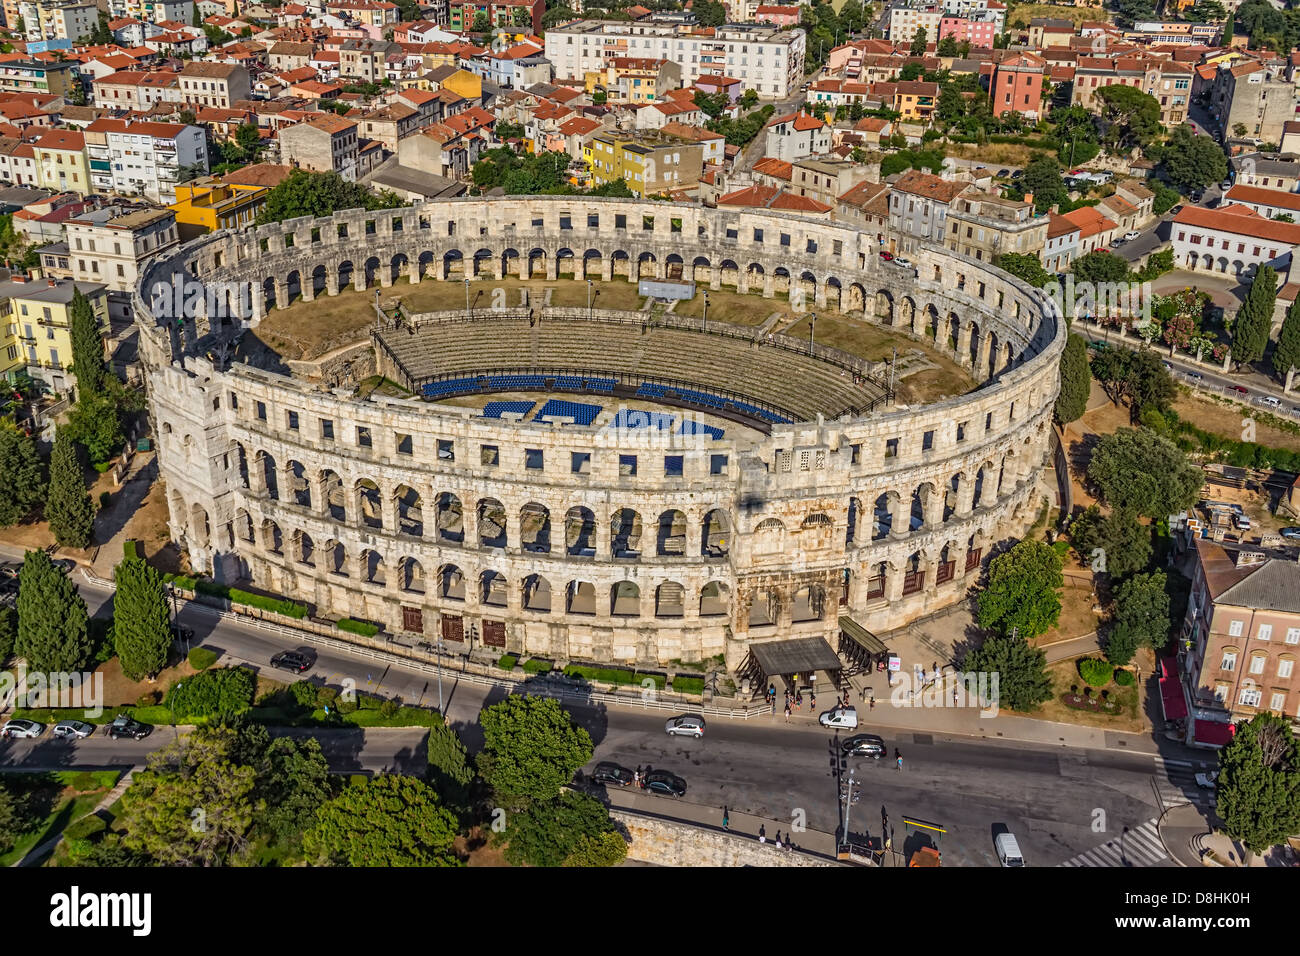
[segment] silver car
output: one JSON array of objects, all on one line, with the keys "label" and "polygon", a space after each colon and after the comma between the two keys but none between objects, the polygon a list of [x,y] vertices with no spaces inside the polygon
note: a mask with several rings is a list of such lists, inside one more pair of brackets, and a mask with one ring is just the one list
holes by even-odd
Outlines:
[{"label": "silver car", "polygon": [[52,732],[55,738],[79,739],[89,737],[95,729],[93,725],[85,722],[74,720],[63,720],[56,724]]},{"label": "silver car", "polygon": [[682,735],[692,736],[698,739],[703,737],[705,732],[705,720],[699,715],[684,715],[669,719],[666,723],[665,728],[666,733],[673,736]]},{"label": "silver car", "polygon": [[43,724],[27,719],[15,718],[6,722],[0,730],[0,736],[11,738],[36,738],[42,735],[45,728]]}]

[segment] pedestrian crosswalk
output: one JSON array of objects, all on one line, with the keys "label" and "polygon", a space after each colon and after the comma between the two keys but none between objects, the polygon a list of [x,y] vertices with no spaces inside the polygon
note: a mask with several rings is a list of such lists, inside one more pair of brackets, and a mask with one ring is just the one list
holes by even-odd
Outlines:
[{"label": "pedestrian crosswalk", "polygon": [[1163,865],[1169,858],[1157,832],[1157,820],[1153,819],[1137,827],[1131,828],[1098,847],[1080,854],[1060,864],[1065,867],[1151,867]]},{"label": "pedestrian crosswalk", "polygon": [[1189,761],[1166,760],[1156,756],[1155,761],[1155,772],[1153,778],[1154,788],[1160,799],[1161,808],[1165,809],[1190,803],[1203,808],[1210,808],[1213,804],[1213,791],[1199,786],[1194,778],[1197,772],[1213,769],[1213,765],[1206,763],[1195,764]]}]

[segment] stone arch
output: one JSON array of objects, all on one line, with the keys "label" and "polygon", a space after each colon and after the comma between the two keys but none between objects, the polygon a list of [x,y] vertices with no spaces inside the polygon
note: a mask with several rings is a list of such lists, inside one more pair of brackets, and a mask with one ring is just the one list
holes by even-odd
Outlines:
[{"label": "stone arch", "polygon": [[725,259],[719,264],[717,277],[720,285],[738,286],[740,274],[739,268],[735,260],[729,259]]},{"label": "stone arch", "polygon": [[631,279],[631,259],[628,252],[621,249],[616,249],[610,254],[611,264],[611,275]]},{"label": "stone arch", "polygon": [[909,555],[903,566],[903,576],[902,595],[905,596],[922,591],[925,585],[925,566],[922,554],[918,551]]},{"label": "stone arch", "polygon": [[551,549],[551,521],[549,509],[540,503],[530,502],[520,509],[520,548],[524,551],[534,553],[549,553]]},{"label": "stone arch", "polygon": [[787,534],[787,530],[784,524],[779,518],[770,517],[763,520],[755,527],[752,539],[752,548],[755,554],[778,554],[785,550]]},{"label": "stone arch", "polygon": [[704,584],[700,591],[699,606],[699,613],[700,617],[721,616],[730,615],[731,592],[730,588],[725,582],[711,581]]},{"label": "stone arch", "polygon": [[328,282],[327,270],[325,264],[319,264],[311,271],[311,286],[314,297],[326,291]]},{"label": "stone arch", "polygon": [[477,525],[480,545],[495,548],[505,548],[507,544],[507,523],[504,505],[496,498],[484,498],[479,501],[477,507]]},{"label": "stone arch", "polygon": [[354,493],[363,526],[373,529],[383,530],[383,519],[382,496],[378,485],[374,480],[364,477],[357,480],[354,486]]},{"label": "stone arch", "polygon": [[286,292],[285,301],[286,305],[290,304],[297,299],[302,299],[302,288],[301,275],[299,269],[292,269],[285,277],[284,283]]},{"label": "stone arch", "polygon": [[656,588],[655,597],[655,617],[679,618],[685,616],[685,590],[679,582],[669,580],[663,582]]},{"label": "stone arch", "polygon": [[904,295],[900,297],[898,304],[898,323],[902,328],[910,329],[914,326],[918,318],[916,304],[912,297]]},{"label": "stone arch", "polygon": [[795,591],[792,597],[791,613],[793,623],[799,623],[816,620],[821,620],[825,614],[825,589],[821,584],[810,583],[802,586]]},{"label": "stone arch", "polygon": [[642,537],[642,521],[639,513],[629,508],[620,508],[611,518],[611,549],[613,557],[639,557]]},{"label": "stone arch", "polygon": [[338,264],[336,268],[337,286],[341,290],[352,284],[354,280],[355,267],[351,260],[344,260]]},{"label": "stone arch", "polygon": [[625,580],[612,585],[610,589],[610,615],[620,617],[640,617],[640,586],[632,581]]},{"label": "stone arch", "polygon": [[465,272],[463,253],[458,249],[451,249],[443,253],[442,260],[442,278],[445,280],[451,278],[455,272],[459,271],[463,273]]},{"label": "stone arch", "polygon": [[346,494],[342,479],[337,472],[330,469],[324,469],[320,475],[320,489],[324,504],[332,521],[345,522],[347,518]]},{"label": "stone arch", "polygon": [[979,356],[982,338],[985,333],[980,327],[978,322],[973,320],[968,323],[969,341],[966,353],[958,357],[964,363],[968,363],[973,370],[978,374]]},{"label": "stone arch", "polygon": [[191,506],[189,518],[190,532],[194,539],[196,545],[200,547],[206,547],[210,541],[211,528],[207,511],[197,503]]},{"label": "stone arch", "polygon": [[894,326],[894,303],[892,294],[887,289],[879,289],[875,297],[875,317],[882,325]]},{"label": "stone arch", "polygon": [[440,543],[465,544],[463,506],[460,498],[451,492],[441,492],[434,497],[435,540]]},{"label": "stone arch", "polygon": [[251,518],[248,511],[241,507],[236,510],[235,517],[235,533],[237,538],[242,541],[253,543],[255,540],[254,530]]},{"label": "stone arch", "polygon": [[287,464],[287,497],[290,502],[304,508],[312,508],[312,496],[310,484],[305,467],[298,460],[290,460]]},{"label": "stone arch", "polygon": [[301,529],[296,529],[293,535],[292,558],[296,562],[315,567],[315,546],[310,534]]},{"label": "stone arch", "polygon": [[862,499],[857,496],[850,496],[847,512],[846,533],[845,541],[846,545],[854,545],[858,540],[860,533],[859,525],[862,520],[863,512],[863,506]]},{"label": "stone arch", "polygon": [[886,491],[877,496],[873,503],[871,540],[876,541],[888,538],[894,529],[895,504],[900,496],[896,491]]},{"label": "stone arch", "polygon": [[373,285],[377,279],[381,263],[378,257],[372,255],[366,259],[363,266],[364,270],[364,280],[366,288]]},{"label": "stone arch", "polygon": [[594,557],[596,553],[596,521],[594,512],[590,509],[582,506],[574,506],[567,511],[565,517],[565,550],[567,555],[581,557]]},{"label": "stone arch", "polygon": [[566,612],[570,614],[593,615],[597,614],[595,586],[590,582],[574,580],[569,582],[566,588]]},{"label": "stone arch", "polygon": [[488,569],[482,572],[479,577],[479,589],[480,603],[487,606],[500,607],[506,607],[508,603],[507,588],[507,582],[504,576],[497,571]]},{"label": "stone arch", "polygon": [[327,542],[322,550],[325,570],[329,573],[344,577],[348,576],[347,561],[347,554],[343,544],[335,539]]},{"label": "stone arch", "polygon": [[424,595],[426,589],[424,568],[420,561],[413,557],[408,556],[402,558],[398,563],[398,580],[400,590]]},{"label": "stone arch", "polygon": [[576,259],[574,251],[571,248],[565,247],[558,249],[555,255],[555,270],[557,277],[566,273],[572,276],[576,271]]},{"label": "stone arch", "polygon": [[255,455],[254,464],[255,472],[260,469],[262,482],[268,496],[273,500],[279,500],[278,471],[275,458],[264,450],[259,450]]},{"label": "stone arch", "polygon": [[439,567],[436,574],[436,584],[438,597],[445,600],[465,601],[466,597],[466,584],[464,576],[461,570],[457,565],[449,563]]},{"label": "stone arch", "polygon": [[884,561],[879,561],[868,564],[863,594],[865,600],[869,601],[883,599],[886,595],[890,571],[888,563]]},{"label": "stone arch", "polygon": [[522,276],[523,272],[521,257],[519,251],[512,247],[504,249],[501,256],[501,275],[508,276],[512,274]]},{"label": "stone arch", "polygon": [[866,290],[862,283],[858,282],[851,282],[847,288],[847,305],[842,299],[841,306],[843,311],[857,312],[861,311],[865,308],[866,298]]},{"label": "stone arch", "polygon": [[277,523],[269,517],[263,519],[261,526],[261,542],[264,550],[277,555],[283,553],[283,536]]},{"label": "stone arch", "polygon": [[656,543],[656,553],[660,556],[681,556],[686,554],[687,546],[685,537],[686,527],[686,515],[678,509],[668,509],[660,514],[657,524]]},{"label": "stone arch", "polygon": [[430,271],[435,263],[436,258],[433,252],[426,250],[419,253],[416,262],[417,275],[422,279],[430,275]]},{"label": "stone arch", "polygon": [[487,274],[489,268],[489,264],[495,259],[495,254],[492,250],[485,248],[480,248],[474,254],[471,268],[470,269],[470,275],[474,277]]},{"label": "stone arch", "polygon": [[382,555],[376,549],[364,549],[361,554],[361,568],[363,578],[366,582],[381,586],[387,583],[385,563]]},{"label": "stone arch", "polygon": [[416,537],[422,537],[424,533],[423,500],[418,491],[409,485],[401,484],[393,492],[397,523],[396,533]]},{"label": "stone arch", "polygon": [[701,531],[701,552],[705,557],[720,558],[729,555],[732,532],[731,520],[725,509],[715,508],[707,512],[703,517]]},{"label": "stone arch", "polygon": [[399,252],[391,257],[389,264],[389,276],[390,282],[396,282],[409,267],[409,259],[405,253]]},{"label": "stone arch", "polygon": [[274,277],[267,277],[262,283],[263,300],[266,308],[276,307],[280,304],[277,297],[276,281]]},{"label": "stone arch", "polygon": [[552,594],[550,585],[546,578],[539,574],[533,573],[524,578],[522,585],[521,606],[523,610],[538,613],[549,613],[552,609]]},{"label": "stone arch", "polygon": [[774,589],[759,587],[753,593],[750,602],[748,625],[751,629],[758,627],[771,626],[776,624],[780,616],[781,602],[778,594]]}]

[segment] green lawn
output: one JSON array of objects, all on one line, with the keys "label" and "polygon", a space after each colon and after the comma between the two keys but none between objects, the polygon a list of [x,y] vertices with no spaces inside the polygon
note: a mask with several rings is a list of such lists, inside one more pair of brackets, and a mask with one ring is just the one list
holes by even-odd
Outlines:
[{"label": "green lawn", "polygon": [[49,782],[49,789],[60,788],[50,810],[27,831],[22,834],[8,852],[0,855],[0,867],[10,866],[24,858],[30,850],[63,831],[69,824],[92,811],[102,798],[105,790],[110,789],[119,777],[118,771],[95,771],[88,774],[98,789],[69,795],[66,789],[86,782],[77,780],[83,773],[78,771],[62,771],[50,774],[13,774],[13,776],[26,776],[44,779]]}]

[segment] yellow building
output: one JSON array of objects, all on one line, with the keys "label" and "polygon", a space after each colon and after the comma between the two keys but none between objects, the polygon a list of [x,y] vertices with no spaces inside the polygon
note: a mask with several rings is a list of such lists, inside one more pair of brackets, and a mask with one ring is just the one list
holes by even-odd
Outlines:
[{"label": "yellow building", "polygon": [[103,284],[44,278],[26,280],[17,278],[0,283],[0,374],[9,375],[24,370],[32,377],[45,381],[54,392],[63,392],[76,381],[68,370],[74,359],[70,332],[70,308],[75,290],[80,290],[89,300],[103,331],[107,333],[109,326],[107,291]]},{"label": "yellow building", "polygon": [[32,144],[36,162],[38,186],[61,192],[73,192],[84,195],[92,192],[83,134],[79,131],[66,129],[53,129]]},{"label": "yellow building", "polygon": [[266,201],[270,188],[263,185],[228,184],[215,177],[203,177],[176,186],[177,199],[169,208],[174,211],[182,242],[222,228],[233,228],[253,222]]},{"label": "yellow building", "polygon": [[690,189],[697,186],[703,167],[703,145],[653,133],[628,134],[620,131],[594,136],[591,141],[590,166],[595,186],[623,179],[633,194],[640,198],[679,189]]}]

